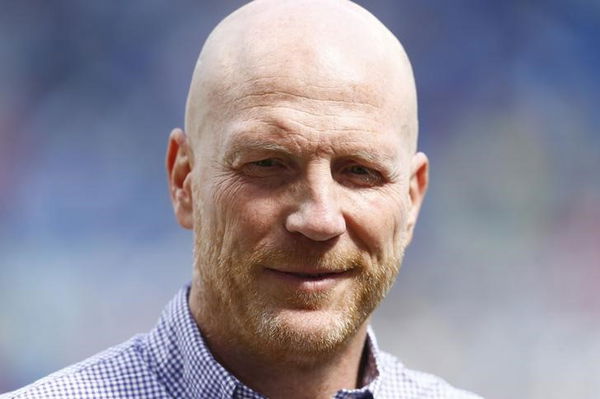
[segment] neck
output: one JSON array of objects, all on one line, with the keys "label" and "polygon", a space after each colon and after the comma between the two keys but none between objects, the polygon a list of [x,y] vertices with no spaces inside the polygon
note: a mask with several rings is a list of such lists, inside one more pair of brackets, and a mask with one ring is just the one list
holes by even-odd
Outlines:
[{"label": "neck", "polygon": [[221,324],[211,322],[211,317],[203,317],[204,313],[191,295],[190,305],[192,313],[202,332],[207,344],[216,360],[247,386],[269,398],[306,399],[330,398],[340,389],[355,389],[361,385],[363,370],[363,355],[366,339],[367,321],[342,345],[326,353],[282,356],[278,355],[270,357],[262,353],[254,352],[251,347],[231,337],[226,330],[233,331]]},{"label": "neck", "polygon": [[295,399],[330,398],[341,389],[354,389],[360,384],[361,374],[361,358],[366,333],[357,334],[349,345],[335,353],[320,357],[318,361],[309,362],[305,359],[289,359],[277,361],[267,361],[261,360],[251,354],[245,354],[237,348],[224,346],[217,342],[208,343],[221,363],[248,386],[269,398],[286,398]]}]

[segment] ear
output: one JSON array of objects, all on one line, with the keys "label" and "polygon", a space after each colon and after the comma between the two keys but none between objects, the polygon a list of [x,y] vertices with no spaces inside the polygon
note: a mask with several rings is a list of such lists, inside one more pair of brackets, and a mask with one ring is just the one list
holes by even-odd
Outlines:
[{"label": "ear", "polygon": [[177,128],[171,131],[169,138],[166,159],[166,165],[170,195],[174,211],[176,218],[182,227],[190,230],[193,226],[193,202],[191,182],[192,156],[189,145],[187,136],[183,130]]},{"label": "ear", "polygon": [[413,157],[411,163],[411,174],[409,184],[410,208],[408,217],[407,228],[409,239],[411,239],[418,216],[420,208],[427,190],[429,177],[429,162],[427,156],[421,152],[417,152]]}]

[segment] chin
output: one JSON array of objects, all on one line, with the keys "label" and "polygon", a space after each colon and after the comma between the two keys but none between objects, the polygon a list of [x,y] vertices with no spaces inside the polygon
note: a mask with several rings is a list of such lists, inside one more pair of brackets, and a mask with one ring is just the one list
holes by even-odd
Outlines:
[{"label": "chin", "polygon": [[260,318],[259,334],[263,339],[263,350],[279,357],[289,357],[297,360],[307,355],[313,359],[332,354],[345,345],[356,333],[364,321],[342,311],[320,310],[291,310],[287,309],[274,313],[263,313]]}]

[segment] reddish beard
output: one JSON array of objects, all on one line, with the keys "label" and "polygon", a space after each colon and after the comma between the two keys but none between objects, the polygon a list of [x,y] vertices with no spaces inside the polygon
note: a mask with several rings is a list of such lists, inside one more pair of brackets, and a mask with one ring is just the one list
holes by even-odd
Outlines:
[{"label": "reddish beard", "polygon": [[[318,359],[318,355],[326,355],[342,345],[355,334],[387,292],[399,269],[400,259],[393,257],[375,262],[364,253],[356,251],[344,253],[331,250],[320,253],[314,250],[260,248],[247,255],[236,249],[225,251],[212,245],[198,243],[196,270],[200,278],[196,277],[203,315],[196,319],[209,324],[208,330],[225,334],[255,354],[271,358],[307,358]],[[268,268],[286,271],[294,271],[307,268],[322,273],[345,271],[350,274],[353,289],[344,293],[343,301],[333,309],[328,309],[335,293],[331,291],[309,292],[299,291],[289,292],[273,292],[259,284],[260,276]],[[307,329],[297,328],[303,325],[296,320],[291,321],[285,311],[290,309],[306,311],[301,316],[310,322],[310,317],[318,317],[318,328]],[[328,313],[326,319],[323,315],[324,308]]]}]

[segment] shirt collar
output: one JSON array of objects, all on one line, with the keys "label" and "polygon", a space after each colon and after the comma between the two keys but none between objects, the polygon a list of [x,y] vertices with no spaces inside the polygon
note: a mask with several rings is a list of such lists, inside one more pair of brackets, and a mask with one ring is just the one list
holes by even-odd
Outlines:
[{"label": "shirt collar", "polygon": [[[223,367],[214,357],[207,346],[198,327],[193,318],[189,308],[188,297],[190,286],[186,285],[175,297],[165,309],[157,325],[147,337],[147,360],[165,384],[167,389],[178,398],[185,392],[192,397],[210,397],[228,399],[241,397],[246,398],[263,398],[263,396],[251,390]],[[349,398],[376,397],[385,373],[381,356],[373,330],[369,326],[367,334],[366,349],[366,362],[363,380],[364,387],[357,389],[339,391],[335,398]]]}]

